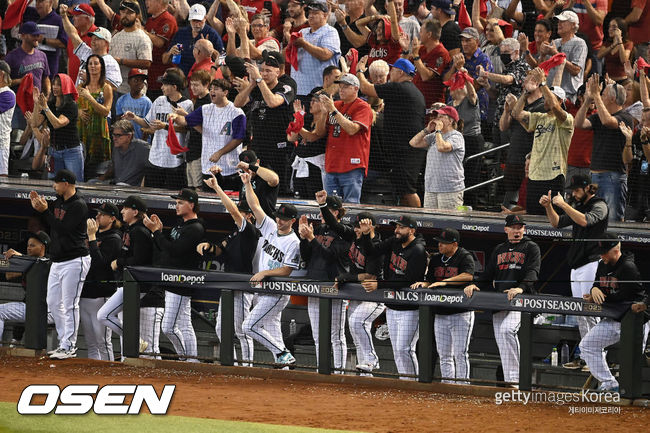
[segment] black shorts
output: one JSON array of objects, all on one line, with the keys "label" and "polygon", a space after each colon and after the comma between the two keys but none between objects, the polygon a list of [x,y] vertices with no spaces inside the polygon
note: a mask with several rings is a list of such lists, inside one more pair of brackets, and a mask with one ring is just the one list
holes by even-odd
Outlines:
[{"label": "black shorts", "polygon": [[420,174],[425,170],[427,149],[417,149],[410,147],[403,151],[390,156],[393,167],[391,171],[391,180],[398,195],[412,194],[417,193],[417,185]]},{"label": "black shorts", "polygon": [[[545,208],[539,204],[540,196],[548,194],[549,189],[551,192],[551,198],[559,193],[563,194],[565,181],[564,175],[560,175],[551,180],[534,181],[529,179],[527,184],[526,209],[527,214],[534,215],[545,215],[546,213]],[[558,213],[563,214],[558,208],[555,208]]]}]

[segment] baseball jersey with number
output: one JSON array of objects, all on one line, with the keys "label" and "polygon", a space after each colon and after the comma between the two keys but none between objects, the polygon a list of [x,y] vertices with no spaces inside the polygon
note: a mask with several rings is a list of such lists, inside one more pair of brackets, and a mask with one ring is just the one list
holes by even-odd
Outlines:
[{"label": "baseball jersey with number", "polygon": [[268,216],[266,216],[257,226],[260,231],[262,236],[258,244],[259,251],[257,267],[257,271],[271,270],[279,268],[284,266],[288,266],[294,269],[298,269],[300,264],[300,242],[298,237],[293,231],[285,235],[279,235],[276,222]]},{"label": "baseball jersey with number", "polygon": [[[182,162],[182,158],[172,154],[167,144],[168,131],[165,129],[161,129],[155,131],[152,141],[151,149],[149,153],[149,160],[154,166],[165,168],[174,168],[180,166]],[[168,122],[167,116],[172,112],[173,107],[169,100],[166,96],[160,96],[154,102],[146,117],[147,121],[152,122],[155,120],[159,120],[167,124]],[[176,105],[182,107],[187,113],[192,111],[193,105],[191,100],[181,98],[181,100],[177,101]],[[186,146],[186,133],[181,133],[177,132],[176,134],[179,142],[182,146]]]}]

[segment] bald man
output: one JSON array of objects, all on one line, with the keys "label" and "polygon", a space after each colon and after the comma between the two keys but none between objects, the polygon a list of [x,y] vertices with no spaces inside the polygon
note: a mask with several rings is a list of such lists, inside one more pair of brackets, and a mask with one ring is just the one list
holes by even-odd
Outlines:
[{"label": "bald man", "polygon": [[213,44],[209,40],[205,39],[199,39],[195,44],[193,50],[193,54],[195,61],[190,70],[188,76],[188,82],[191,77],[194,71],[201,70],[205,70],[211,73],[211,68],[214,63],[211,56],[215,50]]}]

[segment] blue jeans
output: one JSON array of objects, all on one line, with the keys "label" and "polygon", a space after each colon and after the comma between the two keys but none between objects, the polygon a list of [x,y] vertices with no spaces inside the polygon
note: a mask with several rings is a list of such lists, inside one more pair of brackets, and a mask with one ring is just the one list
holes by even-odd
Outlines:
[{"label": "blue jeans", "polygon": [[335,190],[338,196],[342,197],[343,202],[352,203],[360,203],[361,192],[362,188],[365,171],[364,167],[343,173],[326,173],[325,178],[325,183],[324,187],[328,194],[329,195],[333,195]]},{"label": "blue jeans", "polygon": [[598,196],[605,200],[609,209],[609,221],[623,221],[625,208],[627,199],[627,175],[623,173],[613,172],[607,172],[597,173],[591,172],[592,183],[598,184]]},{"label": "blue jeans", "polygon": [[55,173],[64,168],[74,173],[78,182],[84,182],[84,158],[82,144],[78,146],[60,150],[54,150],[54,148],[50,148],[50,155],[53,161],[54,173]]}]

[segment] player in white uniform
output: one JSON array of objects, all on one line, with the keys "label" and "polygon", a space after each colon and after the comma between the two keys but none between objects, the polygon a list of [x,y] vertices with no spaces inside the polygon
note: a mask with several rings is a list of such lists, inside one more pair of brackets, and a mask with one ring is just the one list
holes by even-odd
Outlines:
[{"label": "player in white uniform", "polygon": [[[268,277],[285,277],[290,275],[292,271],[299,268],[300,260],[300,242],[292,227],[297,217],[297,211],[294,206],[285,204],[281,205],[276,213],[275,221],[266,215],[250,182],[250,175],[242,172],[241,178],[246,190],[246,199],[256,219],[262,237],[258,244],[259,252],[257,266],[257,271],[251,278],[252,285],[263,280]],[[243,324],[244,333],[250,336],[271,351],[275,358],[276,365],[280,367],[289,366],[295,363],[295,358],[287,349],[282,339],[281,326],[281,313],[288,303],[290,296],[286,295],[280,295],[258,294],[257,303]]]}]

